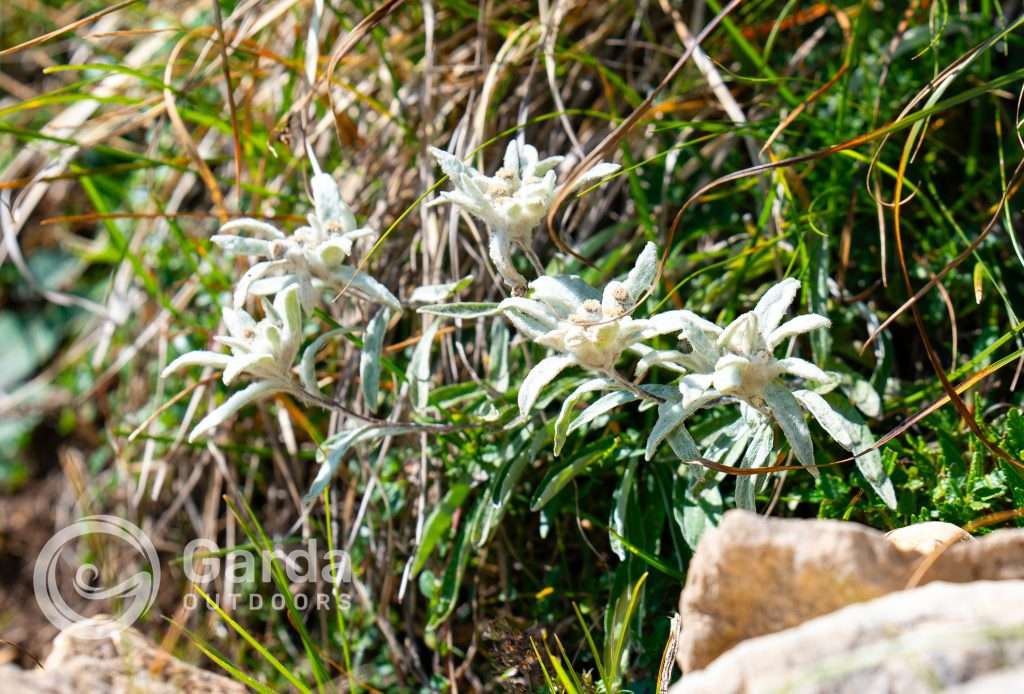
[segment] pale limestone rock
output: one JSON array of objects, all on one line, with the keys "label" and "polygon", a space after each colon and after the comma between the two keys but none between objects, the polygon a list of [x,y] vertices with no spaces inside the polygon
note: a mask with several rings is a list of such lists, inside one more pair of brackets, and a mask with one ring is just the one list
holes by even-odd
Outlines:
[{"label": "pale limestone rock", "polygon": [[116,622],[106,617],[97,617],[69,626],[54,639],[53,649],[40,670],[23,670],[9,665],[0,667],[0,692],[16,691],[49,694],[79,694],[83,692],[102,692],[114,694],[243,694],[247,691],[244,686],[226,677],[194,667],[167,654],[134,629],[119,630]]},{"label": "pale limestone rock", "polygon": [[903,550],[912,550],[927,554],[937,549],[945,543],[953,544],[955,542],[972,540],[971,535],[958,526],[944,522],[933,521],[914,524],[893,530],[886,534],[886,538],[897,547]]},{"label": "pale limestone rock", "polygon": [[[677,659],[683,672],[700,669],[743,640],[787,629],[851,604],[866,601],[906,588],[916,569],[931,558],[915,550],[901,550],[879,531],[851,522],[766,518],[744,511],[729,511],[718,527],[704,535],[690,566],[680,604],[683,629]],[[919,582],[1024,579],[1024,530],[1000,530],[979,540],[952,545],[936,559]]]},{"label": "pale limestone rock", "polygon": [[921,588],[898,592],[864,603],[852,605],[785,631],[748,640],[720,656],[708,668],[686,675],[670,689],[670,694],[756,694],[781,691],[790,694],[922,694],[950,690],[966,694],[998,694],[1024,690],[1020,663],[1024,661],[1024,581],[982,581],[966,584],[937,582]]}]

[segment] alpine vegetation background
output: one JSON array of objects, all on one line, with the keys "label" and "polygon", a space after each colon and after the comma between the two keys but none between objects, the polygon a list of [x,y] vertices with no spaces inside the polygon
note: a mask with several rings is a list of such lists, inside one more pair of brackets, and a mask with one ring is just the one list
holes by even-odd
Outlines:
[{"label": "alpine vegetation background", "polygon": [[[658,691],[669,681],[679,590],[697,541],[731,507],[770,515],[855,520],[884,530],[931,519],[987,530],[1022,523],[1024,432],[1019,381],[1024,360],[1024,262],[1017,197],[1024,175],[1022,23],[1020,2],[610,2],[309,2],[14,2],[0,9],[0,341],[5,357],[0,398],[1,635],[25,665],[54,635],[32,598],[32,564],[51,535],[86,515],[107,514],[139,526],[158,554],[156,597],[134,625],[187,661],[223,672],[256,691],[315,691],[329,685],[371,691]],[[84,538],[70,552],[109,580],[133,561]],[[345,561],[325,564],[298,581],[287,550],[310,545]],[[70,608],[87,615],[115,611],[116,604],[81,596]],[[239,553],[268,558],[259,571],[237,571]],[[192,559],[218,568],[197,580]]]}]

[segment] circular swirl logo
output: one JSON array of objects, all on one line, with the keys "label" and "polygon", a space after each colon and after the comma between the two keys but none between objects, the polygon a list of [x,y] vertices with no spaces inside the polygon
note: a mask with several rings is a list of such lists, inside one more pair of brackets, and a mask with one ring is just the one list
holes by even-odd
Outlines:
[{"label": "circular swirl logo", "polygon": [[80,598],[90,601],[108,600],[116,605],[114,618],[122,630],[132,625],[155,600],[160,578],[160,566],[155,548],[143,531],[131,522],[112,515],[93,515],[81,519],[55,534],[43,547],[34,566],[33,581],[36,600],[43,614],[53,625],[62,630],[86,618],[69,605],[61,591],[63,581],[57,576],[64,550],[79,539],[102,535],[110,536],[123,543],[148,566],[148,571],[142,570],[107,587],[101,584],[103,576],[99,567],[92,563],[82,563],[75,568],[71,587]]}]

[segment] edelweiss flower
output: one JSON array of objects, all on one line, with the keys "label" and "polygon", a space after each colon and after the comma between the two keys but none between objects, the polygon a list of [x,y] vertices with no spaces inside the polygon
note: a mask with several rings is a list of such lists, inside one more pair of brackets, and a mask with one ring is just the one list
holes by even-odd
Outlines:
[{"label": "edelweiss flower", "polygon": [[765,293],[753,310],[738,317],[719,335],[716,344],[720,351],[712,377],[712,384],[719,393],[743,400],[762,410],[766,402],[772,408],[769,384],[780,383],[779,378],[785,374],[820,383],[831,383],[834,379],[812,363],[798,358],[776,359],[773,353],[778,346],[790,337],[830,326],[830,319],[814,314],[798,316],[780,326],[781,321],[800,288],[799,280],[787,279],[771,288]]},{"label": "edelweiss flower", "polygon": [[264,300],[266,317],[257,321],[245,310],[229,308],[223,309],[223,321],[229,332],[229,336],[219,336],[214,339],[230,347],[231,354],[200,350],[181,355],[162,371],[162,378],[186,366],[206,366],[224,370],[222,378],[225,385],[230,385],[241,375],[245,374],[257,380],[231,397],[201,420],[188,436],[191,442],[221,423],[244,406],[278,392],[290,390],[292,382],[291,370],[302,340],[302,316],[297,287],[293,285],[278,294],[272,305]]},{"label": "edelweiss flower", "polygon": [[519,394],[520,409],[524,414],[532,407],[541,389],[567,367],[578,365],[618,380],[613,367],[625,350],[644,351],[638,342],[658,335],[678,331],[688,323],[704,321],[688,311],[671,311],[646,319],[634,319],[627,313],[653,285],[657,267],[657,248],[648,242],[624,281],[611,281],[601,293],[576,276],[543,276],[529,284],[532,293],[530,298],[511,297],[500,303],[499,308],[519,330],[539,344],[562,353],[542,360],[527,374]]},{"label": "edelweiss flower", "polygon": [[834,385],[835,379],[815,365],[805,360],[793,357],[778,359],[774,356],[775,349],[790,337],[830,326],[828,318],[814,314],[801,315],[779,325],[800,288],[799,280],[787,279],[769,289],[751,312],[741,315],[724,329],[684,331],[681,337],[698,353],[705,368],[684,376],[679,383],[681,401],[659,407],[659,420],[648,443],[648,457],[666,436],[697,410],[723,398],[736,400],[775,420],[789,441],[795,455],[800,462],[815,472],[811,438],[800,407],[806,408],[839,444],[849,449],[853,443],[849,428],[839,423],[844,421],[819,394],[809,390],[795,389],[781,377],[788,375],[820,384]]},{"label": "edelweiss flower", "polygon": [[[367,298],[400,310],[399,301],[377,280],[345,264],[356,239],[376,234],[368,227],[358,227],[354,214],[341,197],[337,184],[330,175],[321,171],[315,159],[311,157],[314,170],[311,184],[314,212],[308,215],[308,225],[297,229],[289,237],[271,224],[250,218],[235,219],[221,227],[220,233],[211,237],[212,241],[228,252],[265,259],[252,266],[238,282],[234,298],[235,308],[240,308],[249,294],[260,296],[276,293],[293,284],[299,286],[302,305],[307,312],[312,312],[324,287],[340,292],[350,286]],[[222,233],[236,230],[247,230],[269,237],[264,239]]]},{"label": "edelweiss flower", "polygon": [[[431,205],[451,202],[486,223],[489,229],[489,254],[498,272],[509,285],[515,288],[525,287],[527,282],[512,263],[512,247],[517,245],[524,252],[539,274],[543,274],[543,266],[531,248],[533,232],[547,214],[556,194],[557,178],[554,169],[565,157],[555,156],[540,160],[536,148],[513,140],[507,146],[502,167],[492,176],[487,176],[448,153],[433,147],[428,148],[456,189],[442,193]],[[573,187],[577,188],[610,175],[620,168],[617,164],[600,163],[586,172]]]}]

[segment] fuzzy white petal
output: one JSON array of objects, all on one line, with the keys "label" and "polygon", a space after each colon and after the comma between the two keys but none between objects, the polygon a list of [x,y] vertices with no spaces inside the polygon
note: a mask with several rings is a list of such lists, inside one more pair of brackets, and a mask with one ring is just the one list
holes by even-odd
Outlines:
[{"label": "fuzzy white petal", "polygon": [[758,347],[761,340],[758,330],[758,319],[753,313],[744,313],[729,324],[718,338],[717,342],[719,346],[740,354],[750,354]]},{"label": "fuzzy white petal", "polygon": [[596,165],[584,173],[573,185],[573,191],[593,184],[600,180],[617,172],[621,167],[619,164],[604,162]]},{"label": "fuzzy white petal", "polygon": [[800,289],[800,282],[793,278],[788,278],[770,287],[759,300],[752,312],[758,316],[759,327],[766,339],[779,325]]},{"label": "fuzzy white petal", "polygon": [[812,363],[799,358],[791,357],[778,360],[776,363],[785,373],[814,382],[825,384],[836,380],[827,373]]},{"label": "fuzzy white petal", "polygon": [[544,359],[531,369],[519,389],[518,402],[520,413],[524,415],[530,411],[540,394],[542,388],[555,378],[563,370],[576,363],[575,358],[570,355],[556,355]]},{"label": "fuzzy white petal", "polygon": [[791,319],[771,332],[767,340],[768,348],[773,349],[790,337],[816,330],[830,327],[831,323],[828,318],[815,314],[805,314]]},{"label": "fuzzy white petal", "polygon": [[240,218],[228,222],[220,227],[219,232],[222,234],[229,231],[244,230],[256,231],[267,235],[275,239],[282,239],[286,238],[286,234],[273,225],[263,221],[250,218]]},{"label": "fuzzy white petal", "polygon": [[249,404],[265,398],[282,390],[281,386],[268,381],[260,381],[251,384],[244,389],[235,393],[217,408],[206,415],[193,429],[189,435],[188,440],[191,443],[210,430],[218,426],[242,408]]},{"label": "fuzzy white petal", "polygon": [[228,355],[210,351],[199,350],[182,354],[165,367],[161,373],[161,378],[165,378],[171,374],[186,367],[195,366],[214,367],[212,368],[223,369],[232,358]]},{"label": "fuzzy white petal", "polygon": [[601,296],[597,290],[591,287],[577,276],[542,276],[531,282],[532,298],[553,308],[556,312],[565,317],[577,311],[584,301],[591,300],[600,300]]}]

